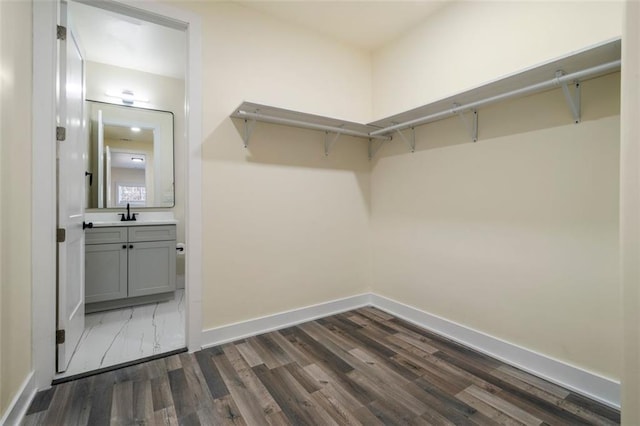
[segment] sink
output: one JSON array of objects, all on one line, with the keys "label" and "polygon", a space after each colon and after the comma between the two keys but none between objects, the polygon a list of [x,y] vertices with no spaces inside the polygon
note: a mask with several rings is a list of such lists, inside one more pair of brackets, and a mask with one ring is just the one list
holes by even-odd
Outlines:
[{"label": "sink", "polygon": [[139,213],[136,221],[121,221],[119,215],[120,211],[113,211],[111,212],[90,212],[85,214],[85,222],[92,222],[94,227],[130,226],[140,226],[163,225],[176,224],[179,222],[174,219],[172,212],[145,212]]}]

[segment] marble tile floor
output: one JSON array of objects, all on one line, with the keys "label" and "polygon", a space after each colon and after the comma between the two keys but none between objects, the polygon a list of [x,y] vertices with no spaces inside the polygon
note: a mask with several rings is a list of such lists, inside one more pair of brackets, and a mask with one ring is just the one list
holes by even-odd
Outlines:
[{"label": "marble tile floor", "polygon": [[185,334],[185,309],[184,290],[176,290],[174,300],[89,314],[85,316],[85,328],[78,345],[73,354],[67,371],[56,375],[54,379],[59,379],[179,349],[186,347]]}]

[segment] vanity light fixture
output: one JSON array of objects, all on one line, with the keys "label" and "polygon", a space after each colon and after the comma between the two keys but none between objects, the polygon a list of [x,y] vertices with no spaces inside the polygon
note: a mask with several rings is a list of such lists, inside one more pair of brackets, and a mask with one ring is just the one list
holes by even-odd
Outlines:
[{"label": "vanity light fixture", "polygon": [[129,129],[133,132],[140,132],[141,130],[141,128],[139,127],[132,127]]},{"label": "vanity light fixture", "polygon": [[144,158],[138,157],[131,157],[131,161],[138,162],[144,162]]},{"label": "vanity light fixture", "polygon": [[113,91],[109,91],[105,92],[105,95],[110,97],[117,98],[121,100],[123,104],[128,105],[132,105],[136,102],[148,103],[149,99],[144,98],[136,97],[133,91],[126,89],[121,90],[123,91],[117,92]]}]

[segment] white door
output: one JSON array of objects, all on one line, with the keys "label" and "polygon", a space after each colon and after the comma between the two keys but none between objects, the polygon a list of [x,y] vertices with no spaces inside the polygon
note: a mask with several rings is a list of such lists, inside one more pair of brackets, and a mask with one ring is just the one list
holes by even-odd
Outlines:
[{"label": "white door", "polygon": [[[72,355],[81,337],[84,327],[84,208],[85,180],[84,170],[86,128],[84,114],[84,64],[80,49],[72,32],[68,29],[65,41],[59,41],[59,59],[58,126],[66,127],[66,138],[58,143],[58,160],[57,165],[58,187],[58,228],[65,231],[64,241],[58,243],[58,330],[64,330],[64,342],[57,344],[57,371],[62,372],[66,370]],[[67,27],[66,2],[61,2],[61,25]]]}]

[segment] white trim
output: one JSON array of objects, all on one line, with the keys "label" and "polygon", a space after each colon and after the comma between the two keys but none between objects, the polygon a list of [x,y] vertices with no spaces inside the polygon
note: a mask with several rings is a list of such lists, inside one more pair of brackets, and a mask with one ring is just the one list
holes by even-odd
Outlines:
[{"label": "white trim", "polygon": [[[32,326],[33,364],[36,388],[41,390],[49,387],[55,373],[55,276],[56,272],[55,249],[56,208],[55,171],[55,105],[56,47],[57,1],[34,1],[33,6],[33,105],[32,128],[33,135],[32,174],[33,183],[32,207]],[[155,2],[143,2],[132,0],[110,0],[114,5],[154,14],[158,19],[178,25],[181,21],[187,30],[188,53],[187,87],[186,92],[188,109],[186,120],[188,146],[187,167],[186,239],[189,247],[187,258],[187,343],[190,351],[200,350],[201,323],[202,262],[201,219],[201,182],[202,100],[201,89],[202,85],[201,30],[200,18],[194,13]]]},{"label": "white trim", "polygon": [[56,42],[57,2],[35,1],[33,5],[33,27],[32,138],[32,236],[31,254],[32,286],[32,367],[35,371],[35,385],[39,390],[49,387],[55,371],[56,281],[56,244],[55,240],[56,218],[56,171],[55,167],[56,149],[55,135],[56,119]]},{"label": "white trim", "polygon": [[35,372],[31,371],[24,381],[19,390],[13,398],[5,412],[4,416],[0,420],[0,424],[8,426],[11,425],[18,425],[22,422],[31,402],[36,394],[37,390]]},{"label": "white trim", "polygon": [[203,347],[209,347],[226,343],[248,337],[285,328],[316,319],[370,305],[371,296],[367,293],[334,300],[318,304],[266,316],[210,329],[202,331]]},{"label": "white trim", "polygon": [[98,2],[94,0],[75,0],[77,2],[100,8],[114,13],[126,15],[132,18],[138,19],[179,30],[184,30],[188,25],[190,21],[184,17],[188,15],[181,10],[176,10],[174,7],[155,4],[148,7],[140,4],[142,0],[110,0]]},{"label": "white trim", "polygon": [[187,144],[186,169],[187,176],[185,243],[188,248],[185,260],[185,285],[187,300],[187,331],[186,340],[189,351],[193,352],[201,348],[202,324],[202,148],[202,105],[203,101],[202,90],[202,31],[200,18],[193,14],[185,12],[174,16],[189,23],[189,27],[187,31],[188,40],[187,101]]},{"label": "white trim", "polygon": [[525,348],[516,345],[402,303],[373,293],[371,297],[373,306],[400,318],[467,346],[530,373],[620,410],[620,383]]},{"label": "white trim", "polygon": [[605,404],[620,410],[620,383],[528,349],[524,348],[394,300],[372,293],[366,293],[291,310],[202,331],[202,347],[209,347],[292,326],[316,319],[365,306],[373,306],[390,314],[462,344],[511,365]]}]

